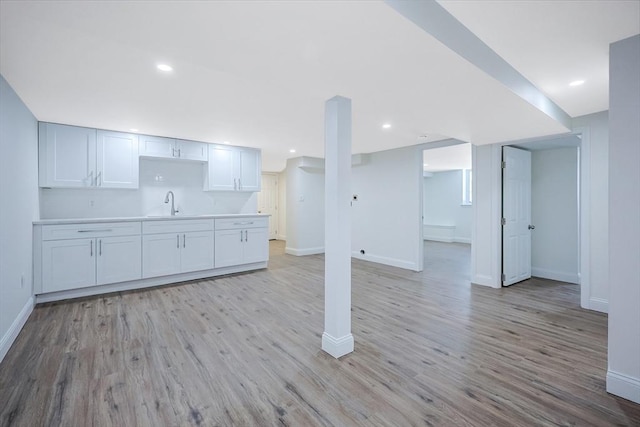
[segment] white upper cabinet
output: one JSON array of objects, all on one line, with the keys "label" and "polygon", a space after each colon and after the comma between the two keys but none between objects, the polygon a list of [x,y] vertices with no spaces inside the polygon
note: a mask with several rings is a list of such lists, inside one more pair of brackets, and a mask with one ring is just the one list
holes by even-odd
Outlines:
[{"label": "white upper cabinet", "polygon": [[39,125],[39,186],[44,187],[73,188],[81,187],[86,188],[138,188],[138,139],[137,135],[42,122]]},{"label": "white upper cabinet", "polygon": [[39,186],[44,187],[92,187],[95,181],[96,155],[96,139],[97,131],[94,129],[40,122],[39,127]]},{"label": "white upper cabinet", "polygon": [[208,144],[200,142],[184,140],[178,140],[170,138],[142,135],[140,138],[140,156],[171,159],[190,160],[203,162],[207,161],[208,156],[207,147]]},{"label": "white upper cabinet", "polygon": [[137,135],[117,132],[98,130],[97,135],[97,151],[96,186],[108,188],[138,188],[139,178],[138,141]]},{"label": "white upper cabinet", "polygon": [[209,159],[205,173],[205,180],[204,189],[211,191],[240,191],[255,192],[260,191],[261,183],[261,154],[260,150],[248,148],[213,144],[209,146]]}]

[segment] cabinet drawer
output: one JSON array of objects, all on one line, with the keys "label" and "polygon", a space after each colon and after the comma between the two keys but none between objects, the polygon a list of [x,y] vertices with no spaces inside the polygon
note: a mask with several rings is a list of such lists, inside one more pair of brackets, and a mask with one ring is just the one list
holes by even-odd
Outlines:
[{"label": "cabinet drawer", "polygon": [[215,219],[215,229],[218,230],[239,229],[258,228],[268,227],[268,217],[243,217],[239,218],[231,218]]},{"label": "cabinet drawer", "polygon": [[113,223],[98,223],[76,224],[46,225],[42,226],[42,240],[50,240],[73,239],[99,237],[138,235],[141,233],[141,222],[115,222]]},{"label": "cabinet drawer", "polygon": [[214,219],[208,219],[206,220],[164,220],[144,221],[142,227],[143,234],[180,233],[195,231],[212,231],[214,228]]}]

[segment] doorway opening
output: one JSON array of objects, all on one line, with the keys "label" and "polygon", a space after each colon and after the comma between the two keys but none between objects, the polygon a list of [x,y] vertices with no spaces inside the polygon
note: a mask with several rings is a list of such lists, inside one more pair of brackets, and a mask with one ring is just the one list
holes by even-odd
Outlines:
[{"label": "doorway opening", "polygon": [[470,251],[472,228],[472,188],[473,182],[471,166],[472,162],[472,151],[471,144],[455,140],[447,140],[426,148],[422,152],[423,167],[420,198],[422,209],[420,259],[422,263],[420,270],[428,274],[451,274],[464,283],[470,283]]},{"label": "doorway opening", "polygon": [[502,147],[502,216],[501,220],[502,238],[502,286],[509,286],[536,277],[571,283],[580,284],[580,255],[581,249],[580,226],[581,222],[580,197],[580,156],[581,136],[573,134]]}]

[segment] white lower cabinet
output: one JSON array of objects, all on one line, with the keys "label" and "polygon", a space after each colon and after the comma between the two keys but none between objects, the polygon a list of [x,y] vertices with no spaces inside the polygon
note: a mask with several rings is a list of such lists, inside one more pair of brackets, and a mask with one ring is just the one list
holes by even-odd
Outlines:
[{"label": "white lower cabinet", "polygon": [[224,219],[216,220],[215,245],[215,267],[217,268],[261,262],[268,260],[268,218],[244,218],[242,219]]},{"label": "white lower cabinet", "polygon": [[[53,292],[141,279],[141,240],[139,223],[129,223],[122,227],[117,224],[105,224],[86,226],[47,226],[43,231],[44,240],[42,244],[42,292]],[[122,236],[117,234],[135,233],[137,229],[138,234]],[[63,239],[55,239],[55,235]]]},{"label": "white lower cabinet", "polygon": [[210,269],[214,269],[214,243],[213,220],[168,220],[145,222],[143,226],[143,244],[142,253],[143,277],[148,278]]}]

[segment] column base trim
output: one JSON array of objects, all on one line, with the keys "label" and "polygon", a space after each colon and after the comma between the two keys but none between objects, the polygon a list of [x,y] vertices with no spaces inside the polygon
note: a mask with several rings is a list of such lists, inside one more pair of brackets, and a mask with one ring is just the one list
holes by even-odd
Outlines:
[{"label": "column base trim", "polygon": [[640,379],[635,378],[610,370],[607,372],[606,383],[606,390],[607,392],[621,397],[636,403],[640,404]]},{"label": "column base trim", "polygon": [[335,358],[339,358],[345,355],[354,351],[354,339],[352,333],[339,338],[334,337],[325,332],[324,332],[322,336],[322,350],[326,352]]}]

